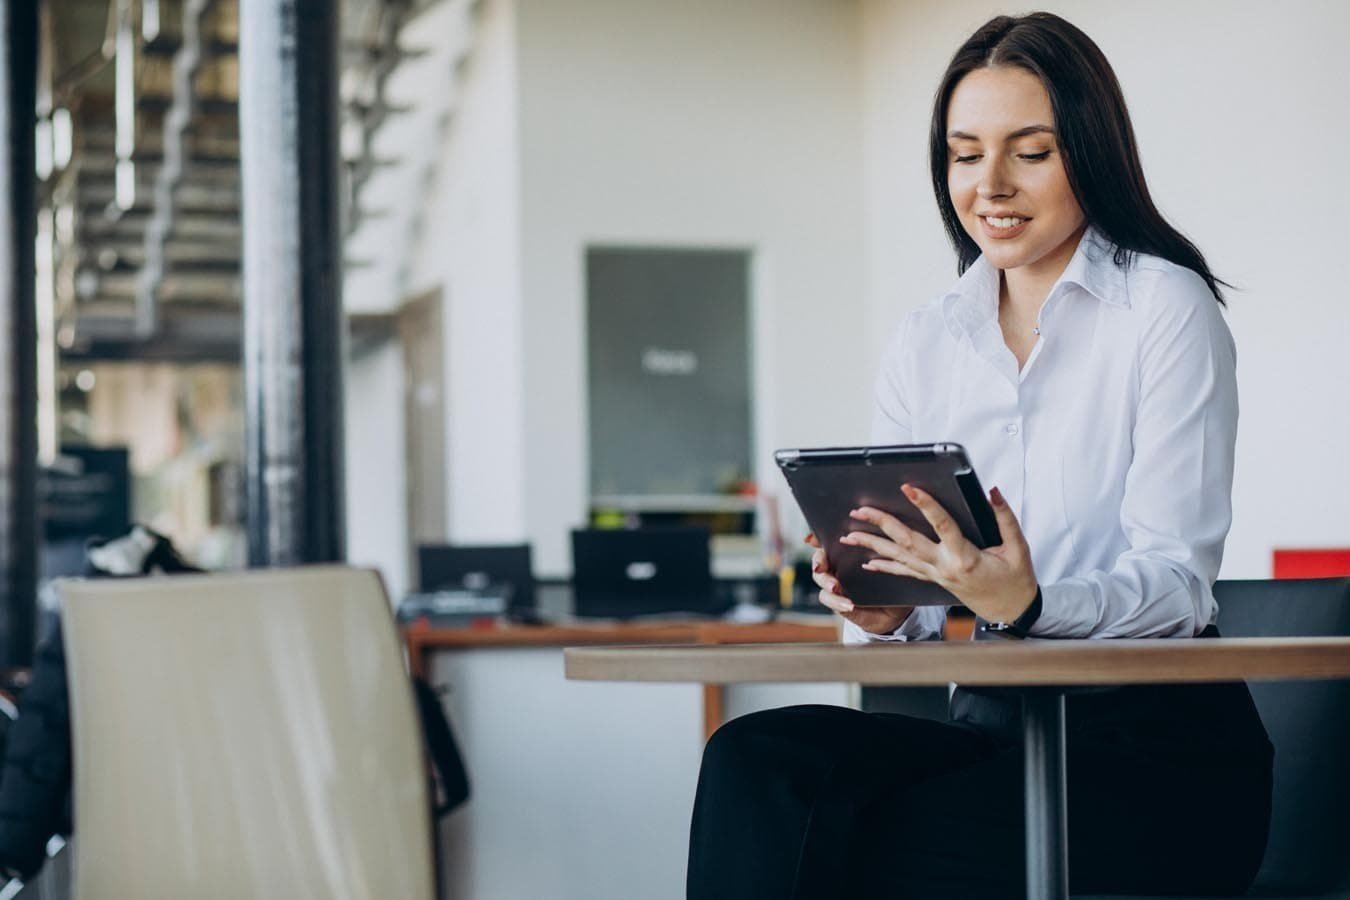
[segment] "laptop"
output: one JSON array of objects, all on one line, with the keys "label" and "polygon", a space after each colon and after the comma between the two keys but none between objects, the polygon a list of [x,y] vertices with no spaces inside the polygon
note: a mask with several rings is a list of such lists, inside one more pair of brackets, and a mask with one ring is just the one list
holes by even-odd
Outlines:
[{"label": "laptop", "polygon": [[536,606],[530,544],[514,545],[419,545],[417,551],[420,591],[461,590],[480,592],[510,588],[509,610],[531,610]]},{"label": "laptop", "polygon": [[574,613],[578,616],[621,618],[672,612],[714,614],[722,612],[727,604],[716,596],[711,572],[710,533],[706,528],[672,527],[629,530],[582,529],[572,531],[574,586]]}]

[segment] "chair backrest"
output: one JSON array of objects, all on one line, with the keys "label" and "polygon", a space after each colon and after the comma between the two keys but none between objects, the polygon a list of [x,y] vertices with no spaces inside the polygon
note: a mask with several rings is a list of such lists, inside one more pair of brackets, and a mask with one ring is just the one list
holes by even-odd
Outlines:
[{"label": "chair backrest", "polygon": [[331,566],[237,574],[62,582],[61,587],[73,722],[76,821],[75,878],[79,898],[174,898],[191,896],[430,899],[433,883],[427,786],[413,699],[387,600],[374,572]]},{"label": "chair backrest", "polygon": [[[1276,682],[1250,684],[1251,692],[1275,748],[1274,809],[1265,858],[1255,886],[1260,893],[1309,894],[1350,885],[1350,721],[1350,682]],[[1286,636],[1350,636],[1350,578],[1327,579],[1219,582],[1215,585],[1220,631],[1225,637]]]}]

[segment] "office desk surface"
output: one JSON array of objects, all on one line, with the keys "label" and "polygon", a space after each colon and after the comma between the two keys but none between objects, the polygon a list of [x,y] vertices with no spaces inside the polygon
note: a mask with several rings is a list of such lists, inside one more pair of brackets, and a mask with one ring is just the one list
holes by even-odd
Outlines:
[{"label": "office desk surface", "polygon": [[435,650],[518,647],[565,647],[577,645],[713,645],[755,643],[829,642],[837,633],[837,623],[832,617],[822,617],[820,622],[798,622],[735,623],[715,620],[698,620],[649,623],[612,622],[538,626],[501,624],[488,627],[432,627],[409,625],[402,630],[410,658],[410,668],[417,673],[424,672],[426,652]]},{"label": "office desk surface", "polygon": [[1350,638],[1221,638],[1201,639],[920,642],[899,646],[884,644],[845,646],[834,644],[759,645],[736,647],[717,646],[573,647],[564,651],[567,678],[585,680],[728,683],[749,682],[855,682],[870,685],[939,685],[954,682],[975,686],[1059,686],[1350,678]]}]

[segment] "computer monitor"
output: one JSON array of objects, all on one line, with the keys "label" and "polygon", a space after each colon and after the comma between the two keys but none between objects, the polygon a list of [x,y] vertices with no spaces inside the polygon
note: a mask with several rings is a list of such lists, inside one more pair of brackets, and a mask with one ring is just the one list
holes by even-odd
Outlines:
[{"label": "computer monitor", "polygon": [[418,545],[419,590],[424,592],[458,589],[483,590],[491,586],[507,585],[511,588],[510,608],[514,610],[532,609],[536,606],[530,544],[512,545]]},{"label": "computer monitor", "polygon": [[658,613],[683,612],[709,614],[722,612],[726,605],[715,593],[711,571],[710,532],[702,527],[676,527],[626,530],[583,529],[572,531],[574,586],[574,612],[579,616],[622,618]]}]

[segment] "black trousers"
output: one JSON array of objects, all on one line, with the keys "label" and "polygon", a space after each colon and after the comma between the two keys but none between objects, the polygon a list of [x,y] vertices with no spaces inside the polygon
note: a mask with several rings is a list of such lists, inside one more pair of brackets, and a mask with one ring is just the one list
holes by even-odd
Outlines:
[{"label": "black trousers", "polygon": [[[799,706],[751,714],[729,722],[715,733],[705,748],[693,815],[687,886],[689,900],[799,900],[897,898],[1019,898],[1025,896],[1024,803],[1019,701],[1015,695],[957,689],[948,723],[826,706]],[[1067,708],[1070,889],[1075,893],[1242,894],[1259,868],[1269,826],[1273,751],[1245,685],[1134,686],[1068,696]]]}]

